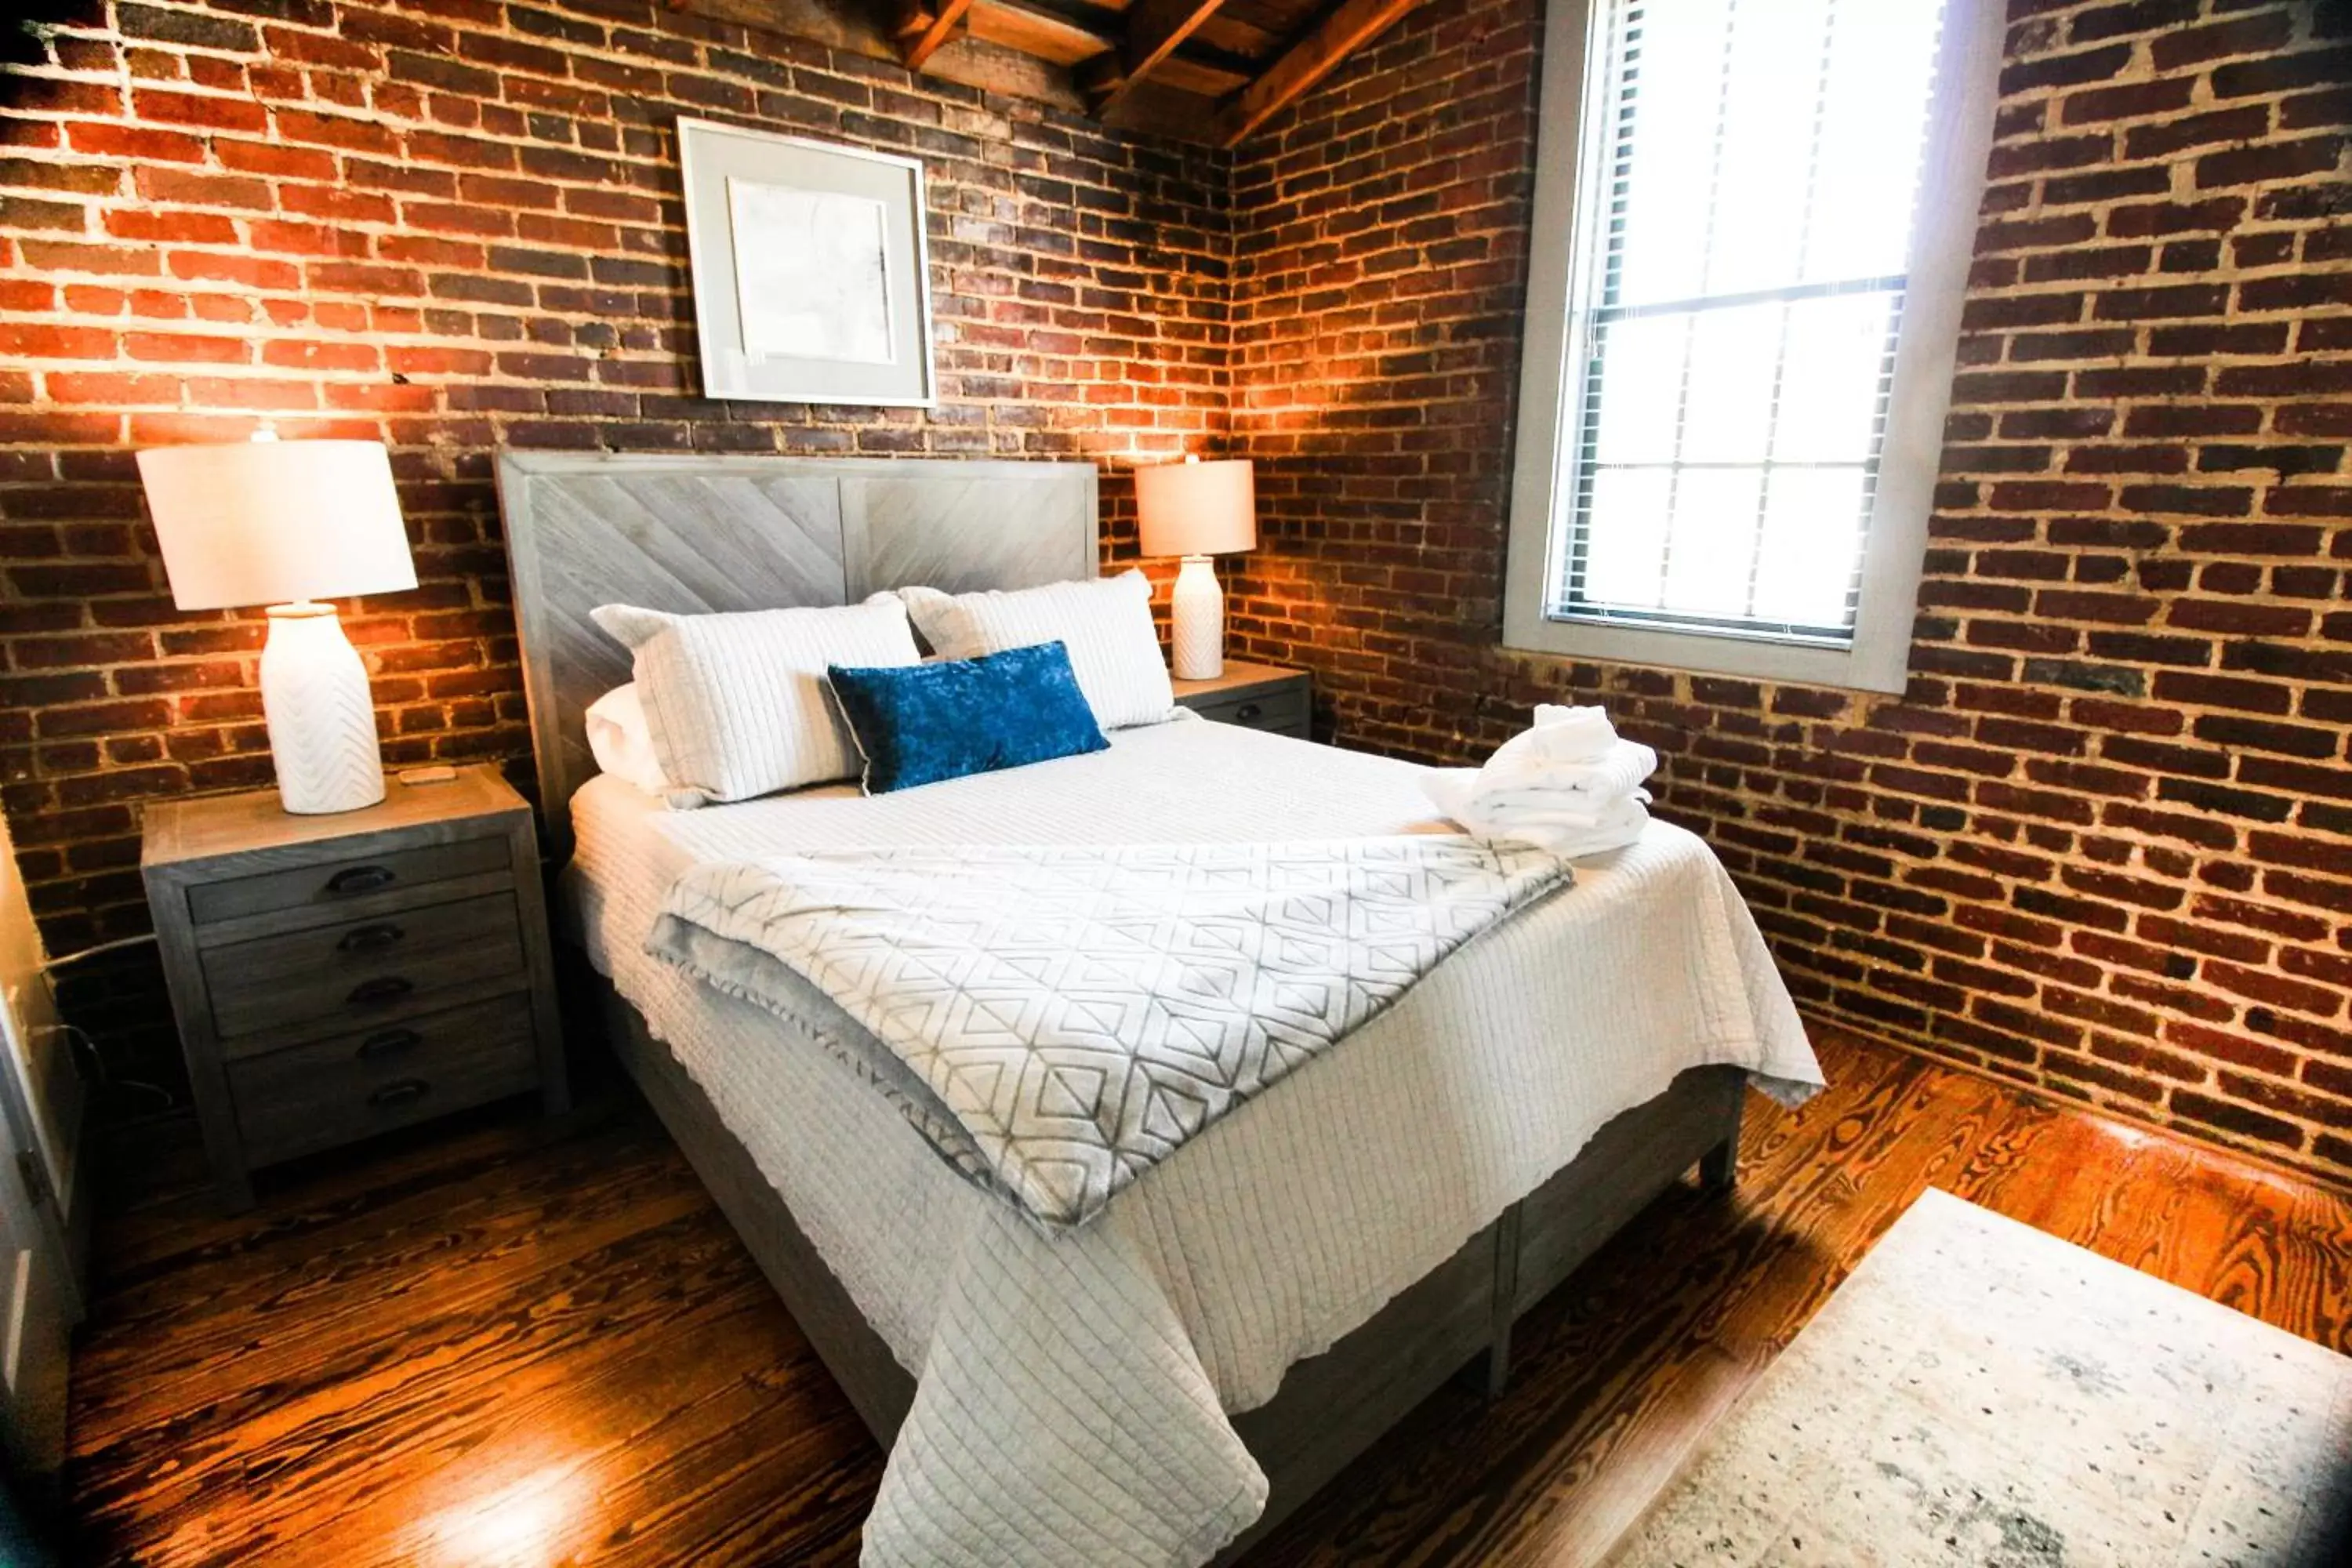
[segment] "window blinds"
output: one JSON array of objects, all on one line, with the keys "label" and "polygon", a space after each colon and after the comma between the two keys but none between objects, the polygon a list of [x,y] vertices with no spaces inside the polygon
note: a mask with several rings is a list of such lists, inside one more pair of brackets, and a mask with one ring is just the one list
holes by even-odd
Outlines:
[{"label": "window blinds", "polygon": [[1573,404],[1552,616],[1792,639],[1852,640],[1864,533],[1882,445],[1927,123],[1943,0],[1606,0],[1600,165],[1586,192],[1580,388]]}]

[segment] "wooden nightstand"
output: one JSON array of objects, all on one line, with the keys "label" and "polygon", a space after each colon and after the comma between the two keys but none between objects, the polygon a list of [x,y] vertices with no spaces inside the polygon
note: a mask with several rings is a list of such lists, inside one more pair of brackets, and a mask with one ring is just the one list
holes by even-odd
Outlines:
[{"label": "wooden nightstand", "polygon": [[331,816],[289,816],[272,790],[157,805],[146,810],[142,867],[206,1148],[226,1199],[239,1207],[251,1203],[250,1170],[536,1088],[549,1114],[567,1109],[569,1099],[531,809],[491,767],[466,767],[449,783],[410,784],[388,779],[386,800],[370,808]]},{"label": "wooden nightstand", "polygon": [[1234,724],[1305,740],[1310,738],[1312,675],[1302,669],[1226,659],[1221,678],[1202,681],[1177,679],[1173,683],[1177,703],[1213,721]]}]

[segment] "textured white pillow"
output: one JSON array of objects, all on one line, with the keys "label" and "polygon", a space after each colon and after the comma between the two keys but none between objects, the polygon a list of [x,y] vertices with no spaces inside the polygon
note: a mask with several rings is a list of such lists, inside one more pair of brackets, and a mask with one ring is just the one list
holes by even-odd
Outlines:
[{"label": "textured white pillow", "polygon": [[1161,722],[1175,711],[1173,692],[1150,613],[1150,584],[1141,572],[1132,569],[1113,578],[1062,582],[1023,590],[995,590],[951,595],[926,587],[905,587],[898,591],[921,635],[940,657],[960,660],[1057,639],[1065,644],[1079,686],[1102,729]]},{"label": "textured white pillow", "polygon": [[856,605],[682,616],[618,605],[601,605],[591,614],[598,626],[633,651],[636,687],[668,803],[678,807],[746,799],[777,791],[854,776],[862,762],[824,680],[827,665],[889,666],[917,663],[919,658],[902,606],[887,600]]},{"label": "textured white pillow", "polygon": [[600,772],[621,779],[653,795],[664,795],[667,789],[636,687],[633,681],[610,690],[585,710],[584,725],[591,752]]}]

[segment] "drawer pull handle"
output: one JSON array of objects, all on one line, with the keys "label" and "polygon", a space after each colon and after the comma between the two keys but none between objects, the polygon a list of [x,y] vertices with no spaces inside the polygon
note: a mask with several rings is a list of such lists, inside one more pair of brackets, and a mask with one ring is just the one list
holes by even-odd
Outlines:
[{"label": "drawer pull handle", "polygon": [[396,873],[388,868],[377,866],[360,866],[343,868],[329,879],[325,888],[330,894],[351,895],[378,890],[393,883],[396,879]]},{"label": "drawer pull handle", "polygon": [[1234,718],[1239,722],[1247,723],[1257,720],[1263,713],[1262,705],[1256,702],[1247,702],[1235,709]]},{"label": "drawer pull handle", "polygon": [[368,1036],[358,1047],[357,1055],[361,1060],[373,1060],[404,1052],[423,1043],[424,1037],[415,1029],[395,1028]]},{"label": "drawer pull handle", "polygon": [[337,943],[339,951],[354,953],[376,952],[401,942],[404,936],[404,929],[395,924],[384,923],[357,928],[346,933]]},{"label": "drawer pull handle", "polygon": [[361,982],[347,994],[347,1003],[354,1005],[373,1005],[392,1002],[408,994],[415,989],[414,984],[404,977],[394,975],[373,977]]},{"label": "drawer pull handle", "polygon": [[389,1109],[415,1102],[429,1092],[429,1085],[423,1079],[404,1079],[382,1086],[368,1094],[366,1103],[373,1109]]}]

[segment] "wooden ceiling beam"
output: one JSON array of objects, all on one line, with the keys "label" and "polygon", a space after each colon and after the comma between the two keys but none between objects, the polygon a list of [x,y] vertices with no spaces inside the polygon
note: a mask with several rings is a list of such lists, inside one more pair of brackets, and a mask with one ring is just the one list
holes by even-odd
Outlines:
[{"label": "wooden ceiling beam", "polygon": [[1344,0],[1258,79],[1241,90],[1220,110],[1216,141],[1231,148],[1285,107],[1309,90],[1353,51],[1415,7],[1422,0]]},{"label": "wooden ceiling beam", "polygon": [[1113,38],[1068,18],[1060,13],[1027,0],[974,0],[966,20],[970,37],[1006,47],[1065,68],[1075,68],[1116,53],[1117,44]]},{"label": "wooden ceiling beam", "polygon": [[897,44],[901,54],[907,42],[918,37],[930,26],[935,13],[922,0],[888,0],[880,9],[886,14],[885,32]]},{"label": "wooden ceiling beam", "polygon": [[937,50],[951,39],[963,24],[973,0],[942,0],[928,25],[903,44],[903,59],[908,68],[920,73]]},{"label": "wooden ceiling beam", "polygon": [[1097,114],[1108,114],[1219,9],[1223,0],[1139,0],[1128,10],[1125,39],[1113,64],[1100,62],[1083,85],[1094,95]]}]

